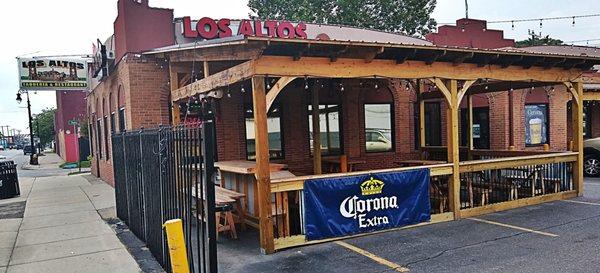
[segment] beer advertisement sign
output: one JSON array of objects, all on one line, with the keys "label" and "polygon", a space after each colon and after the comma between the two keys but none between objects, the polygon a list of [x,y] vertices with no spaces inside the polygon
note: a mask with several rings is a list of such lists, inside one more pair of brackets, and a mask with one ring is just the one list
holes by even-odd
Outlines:
[{"label": "beer advertisement sign", "polygon": [[84,90],[88,89],[88,71],[86,59],[64,58],[19,58],[18,60],[20,89],[25,90]]},{"label": "beer advertisement sign", "polygon": [[547,135],[548,137],[547,126],[547,116],[548,112],[547,105],[543,104],[537,105],[525,105],[525,119],[526,145],[539,145],[544,144],[548,142]]},{"label": "beer advertisement sign", "polygon": [[430,175],[428,168],[410,171],[333,178],[315,179],[305,181],[304,188],[304,227],[307,240],[316,240],[371,232],[425,222],[430,220],[430,205],[428,188]]}]

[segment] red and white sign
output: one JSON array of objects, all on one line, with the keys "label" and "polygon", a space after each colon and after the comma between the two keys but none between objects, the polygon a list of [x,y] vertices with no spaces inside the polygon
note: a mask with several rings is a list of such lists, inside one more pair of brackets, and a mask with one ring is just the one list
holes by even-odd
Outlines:
[{"label": "red and white sign", "polygon": [[307,39],[306,29],[307,25],[301,22],[294,24],[288,21],[260,20],[245,20],[235,21],[228,19],[215,20],[207,17],[202,18],[196,22],[192,22],[191,17],[183,17],[182,33],[185,38],[196,38],[211,39],[229,37],[236,35],[263,37],[294,38],[299,39]]}]

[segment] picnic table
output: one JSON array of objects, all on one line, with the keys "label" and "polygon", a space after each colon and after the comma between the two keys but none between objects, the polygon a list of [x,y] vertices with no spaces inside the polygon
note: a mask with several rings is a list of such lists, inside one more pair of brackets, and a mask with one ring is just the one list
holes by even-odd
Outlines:
[{"label": "picnic table", "polygon": [[[244,207],[241,200],[247,196],[241,193],[220,187],[215,185],[215,205],[218,207],[235,207],[237,215],[237,222],[234,218],[230,208],[224,211],[216,211],[217,233],[224,231],[230,231],[233,238],[237,238],[237,232],[235,226],[236,223],[240,223],[242,230],[245,228],[245,214]],[[204,204],[204,200],[206,200],[206,193],[204,190],[200,191],[196,186],[192,186],[191,191],[191,195],[201,201],[195,204]],[[197,196],[197,192],[202,192],[202,197]],[[224,222],[222,225],[220,220],[223,216]]]}]

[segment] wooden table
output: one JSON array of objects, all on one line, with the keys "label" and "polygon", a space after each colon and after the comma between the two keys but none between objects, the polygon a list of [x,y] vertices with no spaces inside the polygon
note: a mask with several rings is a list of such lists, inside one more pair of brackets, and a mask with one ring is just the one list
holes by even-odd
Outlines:
[{"label": "wooden table", "polygon": [[[225,212],[220,212],[216,212],[217,229],[217,233],[224,231],[230,231],[233,238],[237,238],[237,234],[235,226],[235,223],[240,223],[242,230],[245,229],[245,212],[241,199],[247,195],[227,189],[215,185],[215,205],[220,206],[234,206],[237,213],[238,222],[234,220],[232,212],[229,210]],[[197,190],[195,186],[192,186],[191,191],[192,196],[198,199],[197,205],[199,202],[204,204],[204,200],[206,200],[206,191],[201,192],[203,197],[199,198],[196,193]],[[220,221],[222,213],[224,214],[225,223],[222,225]],[[198,219],[203,221],[205,219]]]},{"label": "wooden table", "polygon": [[[322,157],[322,162],[327,164],[328,166],[329,164],[329,171],[332,172],[341,171],[341,166],[342,162],[341,157],[324,157],[323,159]],[[354,166],[359,164],[363,164],[367,162],[365,160],[351,159],[347,159],[347,170],[348,172],[352,172],[354,170]]]},{"label": "wooden table", "polygon": [[[258,221],[258,203],[257,184],[255,176],[256,168],[256,162],[252,161],[221,161],[214,164],[219,170],[221,179],[220,183],[221,187],[241,193],[248,197],[242,204],[242,209],[245,213],[245,223],[255,228],[259,228]],[[289,209],[287,192],[282,192],[278,193],[274,193],[272,197],[272,212],[277,222],[277,231],[281,236],[289,234]],[[270,175],[271,179],[275,179],[295,177],[295,175],[285,169],[288,167],[284,164],[270,163]],[[281,221],[282,225],[278,225]]]},{"label": "wooden table", "polygon": [[448,163],[446,161],[430,160],[402,160],[400,161],[396,161],[396,163],[401,165],[402,166],[407,167],[416,166],[435,165]]},{"label": "wooden table", "polygon": [[508,171],[518,172],[522,173],[519,175],[506,175],[504,178],[511,183],[515,184],[519,184],[521,187],[525,186],[520,184],[524,183],[528,181],[531,183],[531,197],[536,196],[536,186],[538,180],[541,185],[541,194],[545,194],[545,186],[543,173],[544,167],[540,166],[537,166],[532,168],[522,167],[509,168]]}]

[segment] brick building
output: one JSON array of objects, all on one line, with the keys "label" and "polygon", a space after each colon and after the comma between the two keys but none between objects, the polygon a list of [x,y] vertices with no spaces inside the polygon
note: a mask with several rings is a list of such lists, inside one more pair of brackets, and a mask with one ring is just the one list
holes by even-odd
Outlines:
[{"label": "brick building", "polygon": [[[114,35],[106,45],[114,57],[114,62],[105,66],[107,72],[96,78],[97,84],[88,96],[87,105],[93,154],[92,172],[114,186],[110,133],[141,128],[154,128],[161,124],[170,124],[173,119],[171,110],[185,109],[195,102],[191,101],[171,105],[170,90],[174,82],[187,83],[203,71],[202,65],[188,62],[182,71],[169,71],[168,60],[161,56],[161,52],[172,52],[194,46],[202,39],[183,36],[185,18],[174,19],[172,10],[149,7],[147,0],[140,1],[120,0],[118,4],[118,16],[114,24]],[[327,91],[320,94],[320,106],[324,113],[330,139],[324,139],[331,155],[342,154],[365,162],[355,166],[359,169],[394,167],[397,161],[419,157],[423,153],[419,143],[418,84],[414,82],[382,79],[357,80],[353,79],[332,79],[319,82]],[[511,147],[521,150],[541,150],[546,143],[553,150],[567,150],[569,141],[568,126],[568,104],[570,97],[564,87],[522,86],[506,86],[511,92],[479,94],[473,96],[474,117],[478,130],[474,140],[475,148],[501,150]],[[272,156],[274,162],[287,163],[295,172],[312,173],[310,127],[310,99],[303,80],[295,80],[275,102],[271,112],[272,134],[276,152]],[[438,32],[427,36],[428,41],[405,36],[355,28],[323,25],[307,25],[306,34],[311,39],[351,40],[421,45],[441,45],[482,48],[505,48],[514,46],[514,41],[504,38],[501,31],[487,29],[486,22],[481,20],[463,19],[457,21],[457,26],[441,26]],[[238,91],[245,88],[250,90],[250,84],[247,80],[242,86],[232,86],[227,95],[216,103],[217,133],[217,156],[219,160],[252,159],[253,153],[251,122],[251,93]],[[446,142],[446,105],[442,99],[431,99],[425,105],[425,122],[428,129],[424,139],[428,147],[444,146]],[[527,120],[542,119],[544,137],[533,142],[526,137]],[[389,146],[372,148],[368,137],[379,133],[381,138],[388,138]],[[466,145],[466,101],[462,106],[462,144]],[[387,121],[384,125],[376,118],[367,118],[366,112],[379,115],[383,109]],[[210,63],[206,66],[212,74],[228,68]],[[177,114],[183,123],[194,118],[184,110]],[[525,113],[529,110],[542,116],[529,119]],[[424,90],[435,87],[423,84]],[[278,103],[287,107],[278,108]],[[187,57],[182,53],[180,60]]]},{"label": "brick building", "polygon": [[56,152],[65,162],[76,162],[78,159],[78,144],[79,132],[75,131],[72,125],[68,125],[70,120],[76,120],[79,122],[86,120],[86,104],[85,99],[86,95],[85,91],[56,91],[56,100],[57,108],[54,121],[55,123],[55,132]]}]

